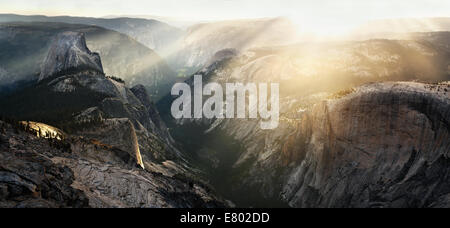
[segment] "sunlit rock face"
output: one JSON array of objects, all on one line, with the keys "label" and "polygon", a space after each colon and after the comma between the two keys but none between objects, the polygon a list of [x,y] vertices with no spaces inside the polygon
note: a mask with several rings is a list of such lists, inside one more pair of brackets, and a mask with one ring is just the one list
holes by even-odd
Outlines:
[{"label": "sunlit rock face", "polygon": [[56,74],[75,69],[94,70],[103,73],[103,70],[99,54],[91,52],[87,47],[85,37],[83,33],[75,32],[64,32],[57,35],[52,43],[47,56],[41,68],[41,73],[39,77],[39,81]]},{"label": "sunlit rock face", "polygon": [[303,116],[297,127],[296,131],[291,134],[282,151],[281,162],[291,170],[283,189],[283,198],[294,207],[435,207],[450,206],[448,199],[450,192],[450,159],[449,155],[450,147],[450,96],[448,84],[434,85],[415,83],[379,83],[361,87],[355,92],[340,99],[325,101],[317,105]]},{"label": "sunlit rock face", "polygon": [[37,137],[42,138],[53,139],[62,140],[66,137],[65,133],[58,129],[52,126],[46,124],[29,121],[23,121],[19,123],[21,123],[23,127],[27,128],[29,132],[30,131],[35,133]]}]

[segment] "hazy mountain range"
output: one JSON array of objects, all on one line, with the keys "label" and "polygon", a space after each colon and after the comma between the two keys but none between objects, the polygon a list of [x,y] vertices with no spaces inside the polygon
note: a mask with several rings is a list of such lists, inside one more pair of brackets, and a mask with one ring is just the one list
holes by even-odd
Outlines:
[{"label": "hazy mountain range", "polygon": [[71,17],[64,16],[58,17],[34,16],[26,16],[7,14],[2,14],[0,17],[0,22],[51,22],[92,25],[110,29],[128,35],[164,57],[170,66],[184,76],[191,74],[203,66],[216,52],[226,48],[234,48],[240,50],[244,50],[251,47],[278,45],[286,44],[294,42],[296,37],[296,30],[294,25],[286,19],[280,18],[238,20],[234,21],[223,21],[198,24],[191,26],[184,31],[152,19],[120,18],[115,18],[107,19],[103,18]]},{"label": "hazy mountain range", "polygon": [[182,32],[181,30],[160,21],[148,19],[132,18],[114,18],[110,19],[102,18],[76,17],[63,16],[55,17],[49,17],[40,15],[32,16],[26,16],[10,14],[0,14],[0,22],[54,22],[76,24],[80,24],[97,26],[112,30],[114,30],[129,36],[144,44],[151,49],[158,50],[162,49],[169,45],[178,39]]}]

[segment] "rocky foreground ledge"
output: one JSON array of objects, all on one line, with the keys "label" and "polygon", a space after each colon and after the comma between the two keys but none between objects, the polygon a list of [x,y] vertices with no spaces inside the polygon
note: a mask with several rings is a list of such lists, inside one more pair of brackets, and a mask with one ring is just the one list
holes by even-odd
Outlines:
[{"label": "rocky foreground ledge", "polygon": [[164,172],[164,168],[160,166],[161,172],[143,170],[134,162],[127,162],[134,157],[117,148],[107,146],[91,140],[86,140],[81,137],[72,137],[61,140],[49,138],[37,137],[47,135],[39,131],[24,131],[25,125],[11,124],[0,121],[0,207],[23,207],[27,208],[44,207],[134,207],[179,208],[202,207],[227,207],[222,201],[215,197],[208,187],[201,183],[180,175],[174,176]]}]

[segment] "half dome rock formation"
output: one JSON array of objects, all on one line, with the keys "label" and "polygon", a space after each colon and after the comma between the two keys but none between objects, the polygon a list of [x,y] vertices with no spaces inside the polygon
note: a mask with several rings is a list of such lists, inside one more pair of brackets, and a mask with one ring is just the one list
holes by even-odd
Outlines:
[{"label": "half dome rock formation", "polygon": [[41,72],[39,77],[39,81],[59,73],[69,72],[74,69],[94,70],[103,73],[103,69],[99,54],[91,52],[87,47],[84,33],[76,32],[69,32],[71,31],[58,34],[54,39],[52,43],[47,56],[41,68]]},{"label": "half dome rock formation", "polygon": [[[89,131],[79,131],[77,134],[109,142],[128,151],[136,152],[136,159],[141,167],[145,167],[142,161],[149,162],[159,159],[163,161],[170,158],[179,158],[179,151],[171,145],[173,141],[154,106],[151,105],[150,97],[143,86],[135,86],[134,92],[126,86],[124,82],[114,77],[106,77],[103,71],[99,54],[91,53],[86,45],[84,34],[77,32],[64,32],[57,35],[53,41],[42,71],[41,80],[47,79],[37,84],[45,90],[49,88],[53,93],[48,95],[62,104],[53,109],[66,109],[65,104],[69,97],[75,97],[69,105],[72,110],[70,116],[76,116],[75,123],[82,124],[100,118],[105,125],[111,125],[111,129],[105,126],[101,128],[92,127]],[[122,134],[115,135],[117,129],[121,129],[125,126],[126,131]],[[131,138],[138,138],[130,141],[141,141],[135,145],[127,145]],[[124,123],[108,120],[124,119]],[[89,111],[98,110],[93,117]],[[81,107],[73,111],[73,106]],[[118,140],[118,135],[126,135]],[[129,122],[133,125],[130,131]],[[41,94],[43,90],[35,93]],[[98,98],[93,102],[94,97]]]}]

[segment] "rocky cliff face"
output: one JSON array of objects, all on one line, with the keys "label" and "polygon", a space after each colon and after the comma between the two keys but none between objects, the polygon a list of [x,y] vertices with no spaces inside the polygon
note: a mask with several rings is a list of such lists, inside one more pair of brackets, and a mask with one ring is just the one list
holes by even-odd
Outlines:
[{"label": "rocky cliff face", "polygon": [[297,126],[297,131],[293,133],[285,144],[281,156],[281,162],[291,168],[282,196],[294,207],[449,207],[450,181],[449,177],[450,125],[450,103],[449,84],[431,85],[416,83],[381,83],[360,87],[354,93],[337,100],[326,101],[317,105],[304,115]]},{"label": "rocky cliff face", "polygon": [[91,52],[87,47],[84,33],[70,32],[65,32],[57,35],[52,43],[46,58],[41,68],[41,73],[39,79],[41,81],[49,77],[59,73],[63,73],[75,69],[81,69],[97,71],[103,73],[103,69],[99,54]]},{"label": "rocky cliff face", "polygon": [[65,153],[55,147],[51,147],[46,140],[40,140],[32,139],[31,135],[14,132],[13,128],[10,124],[0,121],[1,132],[0,133],[0,207],[79,207],[87,207],[89,202],[85,194],[81,191],[76,189],[71,186],[74,180],[74,175],[73,171],[66,167],[57,164],[48,157],[52,154]]},{"label": "rocky cliff face", "polygon": [[[272,131],[263,131],[258,129],[258,122],[241,120],[234,122],[223,122],[215,131],[219,129],[242,143],[242,147],[234,164],[229,168],[233,177],[227,181],[234,184],[232,190],[239,193],[254,191],[263,198],[255,198],[249,205],[258,205],[260,201],[280,198],[293,207],[449,207],[449,154],[450,87],[448,83],[434,84],[385,82],[369,84],[333,98],[317,101],[309,108],[293,117],[286,116],[281,120],[280,127]],[[221,151],[230,155],[232,151]],[[219,164],[225,161],[219,160]]]},{"label": "rocky cliff face", "polygon": [[291,207],[448,207],[448,195],[450,191],[448,184],[450,142],[449,137],[450,99],[449,84],[433,85],[417,83],[376,83],[363,86],[336,98],[317,102],[309,109],[300,113],[294,118],[283,118],[279,128],[273,131],[265,132],[257,129],[252,122],[224,123],[221,129],[238,139],[243,139],[244,149],[233,168],[241,172],[234,190],[254,188],[264,198],[276,198],[281,194],[283,201],[288,202]]},{"label": "rocky cliff face", "polygon": [[167,127],[165,123],[162,119],[156,106],[150,99],[150,97],[145,87],[141,85],[137,85],[132,88],[131,89],[132,92],[147,109],[148,111],[149,117],[152,121],[148,127],[154,132],[158,132],[160,136],[162,136],[166,141],[170,143],[174,143],[174,141],[167,130]]}]

